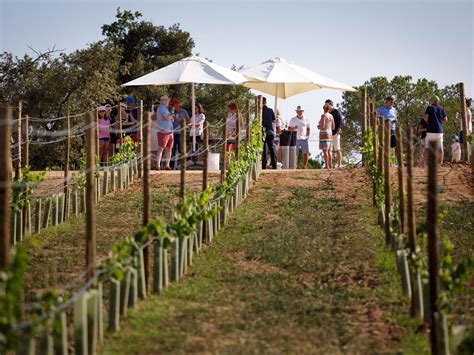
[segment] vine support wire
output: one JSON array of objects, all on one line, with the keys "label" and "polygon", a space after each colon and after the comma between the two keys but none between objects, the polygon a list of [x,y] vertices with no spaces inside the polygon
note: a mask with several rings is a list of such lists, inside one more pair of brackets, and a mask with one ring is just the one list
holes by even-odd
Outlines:
[{"label": "vine support wire", "polygon": [[4,269],[9,264],[10,250],[10,216],[11,174],[12,165],[11,164],[11,151],[9,147],[11,132],[12,111],[10,107],[2,106],[0,109],[0,187],[0,221],[3,221],[0,224],[0,269]]},{"label": "vine support wire", "polygon": [[29,166],[29,115],[27,115],[29,114],[25,115],[25,166]]}]

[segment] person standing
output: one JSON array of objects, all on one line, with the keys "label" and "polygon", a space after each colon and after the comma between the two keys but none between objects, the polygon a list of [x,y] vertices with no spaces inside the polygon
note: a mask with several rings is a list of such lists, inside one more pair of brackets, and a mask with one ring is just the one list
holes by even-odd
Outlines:
[{"label": "person standing", "polygon": [[289,130],[296,132],[296,150],[298,153],[300,148],[302,152],[304,159],[303,158],[304,170],[307,166],[309,151],[309,146],[308,141],[310,134],[310,126],[309,122],[304,115],[304,110],[299,104],[296,109],[296,116],[291,119],[289,123]]},{"label": "person standing", "polygon": [[427,124],[427,132],[425,142],[425,148],[426,150],[430,149],[431,142],[438,142],[439,156],[439,163],[440,165],[443,161],[444,156],[443,141],[444,123],[448,121],[447,115],[443,107],[439,103],[440,99],[437,95],[433,95],[431,99],[431,104],[427,108],[424,115],[424,119]]},{"label": "person standing", "polygon": [[451,141],[451,163],[456,163],[461,161],[461,146],[459,142],[459,138],[457,135],[453,135]]},{"label": "person standing", "polygon": [[383,117],[385,121],[391,121],[391,128],[390,147],[395,149],[396,143],[396,136],[395,134],[397,118],[398,118],[398,113],[394,106],[395,99],[392,95],[386,96],[385,104],[378,109],[379,116]]},{"label": "person standing", "polygon": [[[471,108],[472,99],[470,98],[466,98],[466,114],[467,132],[466,137],[470,136],[471,133],[472,135],[472,114],[470,106]],[[461,144],[465,143],[463,141],[463,124],[461,121],[461,117],[459,117],[458,120],[459,126],[460,124],[461,130],[459,136],[459,143]]]},{"label": "person standing", "polygon": [[332,169],[332,146],[333,138],[332,133],[335,129],[335,122],[331,113],[332,107],[329,103],[325,103],[323,107],[324,112],[321,116],[320,121],[318,125],[319,133],[319,149],[323,151],[324,158],[326,169]]},{"label": "person standing", "polygon": [[[195,117],[196,118],[192,117],[188,125],[190,128],[189,137],[190,141],[190,145],[192,152],[191,159],[195,165],[198,159],[198,152],[202,143],[202,137],[204,129],[204,125],[205,117],[204,113],[203,104],[197,103],[195,107]],[[193,150],[192,143],[194,137],[196,137],[196,150]]]},{"label": "person standing", "polygon": [[181,107],[181,101],[177,98],[173,98],[170,103],[171,111],[173,115],[173,141],[172,154],[171,169],[177,169],[179,161],[179,155],[182,153],[180,136],[181,138],[182,123],[184,119],[186,123],[189,121],[189,115],[187,111]]},{"label": "person standing", "polygon": [[106,116],[109,120],[111,129],[110,130],[109,154],[110,158],[113,154],[115,154],[115,150],[118,139],[118,128],[117,130],[118,123],[116,118],[112,111],[112,107],[110,104],[106,104],[105,107],[106,112]]},{"label": "person standing", "polygon": [[169,110],[168,106],[169,102],[169,97],[165,95],[160,97],[160,105],[157,110],[158,132],[158,151],[157,166],[159,171],[163,152],[165,149],[166,157],[166,170],[171,170],[170,166],[171,154],[172,149],[174,140],[173,131],[173,116]]},{"label": "person standing", "polygon": [[[227,108],[228,110],[228,114],[226,120],[226,134],[227,140],[226,151],[228,152],[232,151],[235,152],[236,139],[237,133],[237,106],[235,102],[231,102],[233,103],[228,104]],[[242,117],[239,112],[238,118],[240,127],[243,127],[243,121]]]},{"label": "person standing", "polygon": [[329,104],[331,107],[330,113],[333,118],[335,127],[332,131],[332,145],[333,149],[336,153],[337,157],[337,162],[339,169],[342,165],[342,152],[340,146],[340,136],[342,124],[342,116],[339,110],[335,108],[332,100],[329,99],[325,101],[325,104]]},{"label": "person standing", "polygon": [[99,160],[101,165],[104,166],[108,164],[109,147],[110,141],[110,137],[111,123],[109,119],[106,115],[106,106],[100,106],[98,110],[99,117],[98,122],[99,147]]},{"label": "person standing", "polygon": [[262,128],[265,138],[264,143],[264,147],[262,161],[262,169],[267,169],[267,153],[271,154],[270,155],[272,169],[277,169],[277,165],[276,158],[274,142],[275,136],[275,132],[273,127],[273,123],[277,120],[276,119],[274,112],[271,108],[267,107],[266,103],[267,101],[265,96],[262,101],[263,102],[262,113]]}]

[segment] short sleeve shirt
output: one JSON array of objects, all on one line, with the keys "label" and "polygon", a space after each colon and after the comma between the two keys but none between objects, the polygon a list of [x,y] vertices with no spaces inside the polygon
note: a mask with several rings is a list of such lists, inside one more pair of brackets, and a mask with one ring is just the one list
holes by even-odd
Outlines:
[{"label": "short sleeve shirt", "polygon": [[396,123],[398,115],[397,110],[393,107],[389,107],[385,105],[379,108],[378,112],[379,116],[383,117],[385,121],[389,120],[391,123],[391,130],[395,130],[396,128]]},{"label": "short sleeve shirt", "polygon": [[189,120],[189,115],[187,111],[183,109],[180,109],[180,111],[174,113],[174,117],[172,123],[173,121],[173,126],[174,132],[179,133],[181,128],[181,122],[183,119],[188,120]]},{"label": "short sleeve shirt", "polygon": [[166,105],[160,105],[157,111],[158,128],[159,132],[173,132],[173,123],[171,120],[167,120],[166,121],[165,116],[171,115],[171,113]]},{"label": "short sleeve shirt", "polygon": [[333,117],[335,124],[335,129],[331,131],[334,136],[340,128],[342,123],[342,116],[338,109],[332,109],[334,110],[330,113]]},{"label": "short sleeve shirt", "polygon": [[289,127],[297,127],[297,139],[299,140],[303,140],[308,139],[306,132],[308,127],[309,127],[309,122],[304,115],[301,119],[296,116],[290,120]]},{"label": "short sleeve shirt", "polygon": [[428,115],[427,130],[428,133],[443,133],[444,129],[444,118],[447,116],[442,105],[433,104],[428,106],[425,112],[426,115]]}]

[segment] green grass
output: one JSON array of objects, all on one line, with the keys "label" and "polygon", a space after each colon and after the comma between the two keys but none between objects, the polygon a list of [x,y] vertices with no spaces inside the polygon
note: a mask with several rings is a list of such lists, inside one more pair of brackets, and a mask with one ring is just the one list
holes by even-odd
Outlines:
[{"label": "green grass", "polygon": [[[424,353],[428,350],[426,337],[415,333],[417,324],[408,317],[408,303],[402,296],[399,277],[396,271],[394,254],[388,251],[383,242],[383,233],[375,224],[376,216],[368,198],[349,201],[337,193],[336,184],[321,183],[317,180],[305,187],[280,186],[265,182],[264,178],[244,204],[232,216],[211,247],[195,258],[194,263],[185,279],[167,289],[159,296],[153,296],[139,305],[123,323],[123,331],[109,335],[103,349],[104,354],[135,353],[174,353],[197,352],[255,354],[266,353],[348,353],[401,352]],[[275,198],[289,192],[289,196]],[[355,191],[346,191],[352,196]]]}]

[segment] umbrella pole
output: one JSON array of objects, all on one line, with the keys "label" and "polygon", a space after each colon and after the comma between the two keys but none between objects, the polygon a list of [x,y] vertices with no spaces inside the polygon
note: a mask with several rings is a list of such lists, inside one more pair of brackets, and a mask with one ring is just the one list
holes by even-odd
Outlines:
[{"label": "umbrella pole", "polygon": [[[275,118],[277,113],[278,95],[278,84],[276,84],[275,89],[275,97],[274,110]],[[273,124],[273,128],[276,135],[276,120]]]},{"label": "umbrella pole", "polygon": [[191,92],[192,90],[192,112],[193,122],[192,120],[193,128],[193,142],[192,140],[193,148],[192,150],[194,155],[196,149],[196,130],[195,123],[196,125],[196,120],[195,113],[196,115],[195,108],[195,104],[196,106],[195,99],[195,83],[192,83]]}]

